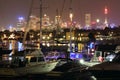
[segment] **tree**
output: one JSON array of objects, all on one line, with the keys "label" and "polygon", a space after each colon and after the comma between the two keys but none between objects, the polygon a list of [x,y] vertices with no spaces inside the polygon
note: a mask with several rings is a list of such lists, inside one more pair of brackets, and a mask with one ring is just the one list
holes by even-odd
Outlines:
[{"label": "tree", "polygon": [[91,42],[95,42],[96,40],[95,36],[91,31],[88,35],[90,43]]}]

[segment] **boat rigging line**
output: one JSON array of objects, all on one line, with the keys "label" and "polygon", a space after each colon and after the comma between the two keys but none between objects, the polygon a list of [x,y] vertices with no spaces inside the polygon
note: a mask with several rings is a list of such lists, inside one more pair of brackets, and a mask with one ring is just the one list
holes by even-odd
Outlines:
[{"label": "boat rigging line", "polygon": [[29,27],[30,16],[32,12],[33,2],[33,0],[31,0],[30,6],[27,18],[27,23],[25,29],[26,30],[24,36],[23,41],[23,45],[25,49],[25,41],[27,34],[29,30],[28,26]]}]

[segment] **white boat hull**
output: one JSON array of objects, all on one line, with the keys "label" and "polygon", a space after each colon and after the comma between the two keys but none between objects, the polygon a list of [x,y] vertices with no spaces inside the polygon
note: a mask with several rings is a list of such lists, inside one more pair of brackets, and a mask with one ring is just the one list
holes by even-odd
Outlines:
[{"label": "white boat hull", "polygon": [[29,66],[17,68],[14,69],[16,73],[18,73],[20,75],[32,74],[36,74],[48,72],[52,71],[56,66],[58,62],[50,62],[48,63],[40,63],[36,65]]}]

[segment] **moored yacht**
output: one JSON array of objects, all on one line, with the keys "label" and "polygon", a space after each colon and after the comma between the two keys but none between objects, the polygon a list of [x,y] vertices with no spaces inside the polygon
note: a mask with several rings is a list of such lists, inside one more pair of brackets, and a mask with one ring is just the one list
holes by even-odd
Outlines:
[{"label": "moored yacht", "polygon": [[[36,50],[33,52],[29,54],[26,54],[26,60],[23,60],[23,61],[19,58],[14,59],[13,63],[11,63],[15,66],[12,66],[15,68],[12,68],[16,71],[15,72],[21,75],[32,74],[37,74],[46,72],[50,72],[53,68],[54,69],[58,62],[56,61],[46,61],[46,60],[41,50],[39,49],[37,50]],[[14,65],[15,63],[16,62],[17,62],[17,66]]]},{"label": "moored yacht", "polygon": [[119,77],[120,75],[120,52],[117,53],[115,53],[115,57],[111,60],[113,61],[109,60],[111,61],[106,61],[100,64],[98,64],[88,68],[88,69],[94,76],[99,77],[107,77],[105,76],[109,77],[107,76],[111,77],[115,76],[113,77]]},{"label": "moored yacht", "polygon": [[[39,48],[32,52],[33,53],[25,54],[25,55],[22,59],[18,58],[13,60],[13,65],[17,60],[18,64],[17,62],[17,67],[13,66],[16,73],[21,74],[19,75],[33,74],[37,74],[52,71],[50,70],[54,69],[58,62],[56,61],[48,61],[46,60],[44,55],[41,50],[42,36],[42,0],[38,0],[40,1],[40,10],[39,8],[40,12],[40,21],[37,23],[40,23],[40,34],[39,39],[40,37],[39,42]],[[25,43],[26,36],[28,31],[26,29],[26,32],[24,36],[24,41],[23,42]],[[32,7],[33,3],[33,0],[32,0],[31,5],[31,7]],[[29,26],[29,22],[28,20],[27,26]],[[29,8],[31,9],[33,9],[31,8]]]},{"label": "moored yacht", "polygon": [[120,52],[116,53],[115,52],[115,57],[111,60],[113,61],[106,61],[100,64],[98,64],[89,68],[89,70],[119,70],[120,72]]}]

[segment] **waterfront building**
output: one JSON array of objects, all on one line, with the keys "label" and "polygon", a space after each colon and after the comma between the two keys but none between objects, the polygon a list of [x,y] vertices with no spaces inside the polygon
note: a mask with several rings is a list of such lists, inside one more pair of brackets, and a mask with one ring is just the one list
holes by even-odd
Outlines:
[{"label": "waterfront building", "polygon": [[[90,38],[89,40],[88,34],[92,32],[95,36],[96,39],[95,44],[95,45],[102,44],[120,44],[120,36],[119,36],[120,34],[118,33],[120,29],[119,29],[120,27],[110,28],[108,28],[108,27],[103,30],[101,29],[93,29],[95,30],[91,29],[92,30],[81,29],[74,27],[73,27],[71,31],[71,36],[72,48],[72,52],[86,53],[90,53],[90,54],[92,53],[94,55],[92,51],[91,53],[88,48],[89,46],[88,47],[89,42]],[[60,29],[62,30],[58,33],[59,32],[55,29],[51,28],[52,29],[46,28],[47,29],[41,28],[43,29],[42,32],[42,44],[44,51],[56,50],[60,51],[69,52],[70,50],[70,46],[69,48],[70,44],[69,45],[70,41],[70,29],[69,27],[65,27]],[[18,48],[18,41],[21,41],[22,44],[22,42],[21,38],[22,40],[24,33],[24,31],[8,32],[10,31],[3,31],[1,35],[1,42],[5,43],[4,44],[4,48],[9,49],[8,45],[6,44],[9,44],[13,42],[12,40],[14,40],[14,41],[16,45],[14,45],[14,49],[17,50],[21,50],[19,49]],[[37,47],[37,44],[39,40],[39,29],[36,30],[35,28],[32,29],[28,31],[27,38],[27,43],[29,44],[33,44],[28,47],[30,48],[28,49],[34,48],[32,47]],[[35,23],[40,20],[38,19],[40,18],[30,17],[33,19],[29,22],[32,24],[31,27],[34,26],[32,27],[36,26],[37,27]],[[12,39],[11,37],[14,32],[14,35],[15,39]],[[20,44],[19,44],[20,46],[22,45]],[[11,46],[10,50],[12,48]],[[31,48],[29,47],[31,46]]]}]

